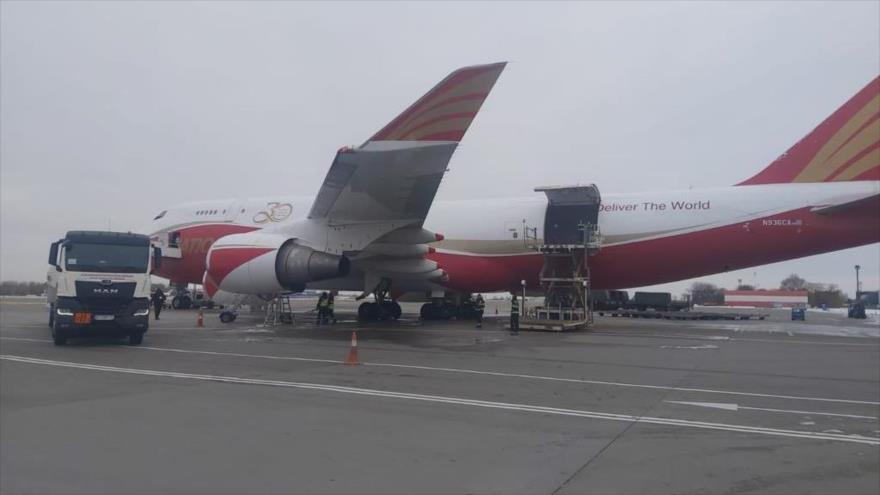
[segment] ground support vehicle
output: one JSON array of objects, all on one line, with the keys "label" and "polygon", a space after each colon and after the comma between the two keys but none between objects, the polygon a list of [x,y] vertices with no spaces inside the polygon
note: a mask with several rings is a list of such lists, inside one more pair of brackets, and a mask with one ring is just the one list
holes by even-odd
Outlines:
[{"label": "ground support vehicle", "polygon": [[50,265],[47,276],[47,300],[49,307],[49,323],[55,345],[64,345],[68,338],[103,335],[126,336],[130,345],[139,345],[148,329],[150,307],[151,269],[160,257],[159,249],[151,247],[150,238],[141,234],[91,231],[69,231],[65,237],[51,245],[48,261]]}]

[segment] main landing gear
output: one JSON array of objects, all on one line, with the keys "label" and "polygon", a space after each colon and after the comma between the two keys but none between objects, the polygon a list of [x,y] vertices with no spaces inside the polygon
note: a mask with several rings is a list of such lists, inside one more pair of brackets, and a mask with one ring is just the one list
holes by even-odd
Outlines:
[{"label": "main landing gear", "polygon": [[430,302],[423,304],[420,310],[420,315],[422,320],[449,320],[455,318],[459,320],[466,320],[475,319],[479,316],[476,304],[471,294],[452,294],[449,299],[442,297],[435,298]]},{"label": "main landing gear", "polygon": [[[399,304],[388,297],[391,281],[389,278],[382,278],[380,282],[376,287],[373,292],[376,302],[365,302],[360,305],[358,309],[358,319],[362,321],[367,321],[396,320],[400,318],[402,310]],[[365,293],[361,298],[366,297]]]},{"label": "main landing gear", "polygon": [[402,310],[400,306],[396,301],[389,301],[380,302],[365,302],[360,305],[358,309],[358,318],[362,321],[375,321],[392,319],[397,320],[402,315]]},{"label": "main landing gear", "polygon": [[442,299],[436,301],[423,304],[420,310],[420,316],[422,320],[448,320],[453,318],[458,313],[456,305]]}]

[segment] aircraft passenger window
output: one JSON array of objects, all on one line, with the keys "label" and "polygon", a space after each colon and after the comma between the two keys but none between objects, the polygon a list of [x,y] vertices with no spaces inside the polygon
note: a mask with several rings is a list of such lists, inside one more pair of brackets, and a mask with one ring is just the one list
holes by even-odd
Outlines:
[{"label": "aircraft passenger window", "polygon": [[167,212],[167,210],[163,210],[163,211],[156,216],[155,216],[153,220],[157,220],[163,218]]}]

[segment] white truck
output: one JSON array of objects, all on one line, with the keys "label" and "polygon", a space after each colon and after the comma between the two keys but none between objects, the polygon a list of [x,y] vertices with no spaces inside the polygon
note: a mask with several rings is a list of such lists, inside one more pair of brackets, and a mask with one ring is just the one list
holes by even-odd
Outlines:
[{"label": "white truck", "polygon": [[148,328],[150,308],[151,271],[161,258],[161,251],[151,245],[149,237],[141,234],[95,231],[70,231],[60,240],[51,244],[47,282],[47,301],[49,305],[49,324],[55,345],[64,345],[68,338],[105,335],[126,336],[130,345],[139,345]]}]

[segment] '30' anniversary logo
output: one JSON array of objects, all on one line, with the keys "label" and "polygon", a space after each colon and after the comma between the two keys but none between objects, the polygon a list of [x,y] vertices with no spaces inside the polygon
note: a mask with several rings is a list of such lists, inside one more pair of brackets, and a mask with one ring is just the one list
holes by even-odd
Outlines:
[{"label": "'30' anniversary logo", "polygon": [[292,205],[288,203],[270,202],[265,210],[259,212],[254,215],[253,220],[255,223],[262,224],[272,222],[280,222],[288,218],[292,212]]}]

